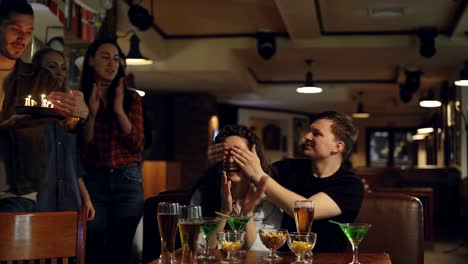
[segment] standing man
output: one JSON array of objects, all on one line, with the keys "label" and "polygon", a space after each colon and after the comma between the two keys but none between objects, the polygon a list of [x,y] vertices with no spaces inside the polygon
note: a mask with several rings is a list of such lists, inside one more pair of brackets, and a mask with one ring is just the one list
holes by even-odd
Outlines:
[{"label": "standing man", "polygon": [[305,136],[304,154],[307,159],[286,159],[273,164],[274,177],[270,177],[261,169],[255,149],[251,150],[237,146],[230,151],[240,168],[256,183],[266,178],[265,192],[270,200],[284,211],[282,222],[282,227],[287,229],[291,232],[296,232],[294,217],[294,201],[307,199],[314,202],[315,211],[312,231],[318,234],[317,242],[314,250],[321,252],[338,252],[346,250],[347,240],[338,226],[327,221],[334,220],[340,222],[353,222],[357,216],[363,199],[364,189],[360,179],[350,171],[346,170],[342,164],[348,157],[351,152],[358,133],[349,116],[334,111],[319,113],[309,127],[309,131]]},{"label": "standing man", "polygon": [[[47,69],[34,70],[32,65],[24,62],[20,58],[32,38],[34,20],[32,7],[24,0],[0,0],[0,211],[34,211],[37,191],[47,185],[47,164],[48,160],[44,137],[46,126],[44,120],[34,121],[28,116],[15,114],[15,106],[24,104],[24,98],[30,95],[37,100],[41,99],[41,94],[49,94],[50,99],[63,114],[67,118],[62,124],[70,129],[74,128],[78,123],[80,119],[85,120],[88,114],[87,108],[83,110],[84,101],[76,96],[60,92],[56,81]],[[54,96],[61,96],[61,102],[54,100]],[[58,91],[51,94],[52,91]]]}]

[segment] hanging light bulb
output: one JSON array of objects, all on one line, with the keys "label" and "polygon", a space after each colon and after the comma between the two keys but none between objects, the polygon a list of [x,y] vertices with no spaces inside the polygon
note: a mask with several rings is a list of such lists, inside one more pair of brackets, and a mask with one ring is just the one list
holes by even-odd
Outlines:
[{"label": "hanging light bulb", "polygon": [[363,103],[362,102],[362,97],[363,93],[361,90],[357,95],[357,102],[358,100],[357,106],[357,110],[356,112],[351,114],[352,117],[355,118],[368,118],[370,117],[370,113],[364,111]]},{"label": "hanging light bulb", "polygon": [[296,91],[298,93],[320,93],[324,90],[321,88],[316,86],[314,81],[312,72],[310,68],[313,61],[310,59],[309,59],[305,61],[309,69],[308,70],[306,74],[306,78],[305,81],[304,86],[297,88]]},{"label": "hanging light bulb", "polygon": [[458,86],[468,86],[468,60],[464,62],[464,66],[462,70],[460,72],[460,79],[455,81],[454,84]]},{"label": "hanging light bulb", "polygon": [[432,108],[439,107],[442,105],[441,101],[435,99],[434,93],[433,93],[432,89],[430,89],[425,96],[422,96],[419,102],[419,104],[421,107]]},{"label": "hanging light bulb", "polygon": [[145,57],[141,54],[139,46],[140,40],[136,34],[133,34],[131,38],[130,39],[130,48],[126,58],[126,61],[127,65],[148,65],[153,63],[153,62]]}]

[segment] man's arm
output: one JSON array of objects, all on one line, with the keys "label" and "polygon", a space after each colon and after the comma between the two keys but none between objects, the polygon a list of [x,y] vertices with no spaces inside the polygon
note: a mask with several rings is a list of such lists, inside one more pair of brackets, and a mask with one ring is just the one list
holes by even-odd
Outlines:
[{"label": "man's arm", "polygon": [[262,179],[266,180],[265,187],[265,193],[274,204],[282,209],[286,213],[292,217],[294,214],[294,201],[308,199],[313,201],[315,209],[314,215],[314,219],[320,219],[333,217],[342,214],[341,210],[334,200],[326,194],[322,192],[316,194],[310,197],[304,197],[292,191],[285,188],[264,172],[262,168],[254,146],[250,150],[236,145],[231,151],[235,162],[239,165],[246,175],[252,179],[256,183],[260,182]]}]

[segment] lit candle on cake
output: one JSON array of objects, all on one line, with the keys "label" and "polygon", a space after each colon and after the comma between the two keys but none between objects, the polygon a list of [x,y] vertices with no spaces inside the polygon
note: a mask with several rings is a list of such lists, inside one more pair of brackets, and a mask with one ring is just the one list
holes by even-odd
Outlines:
[{"label": "lit candle on cake", "polygon": [[29,96],[25,98],[25,104],[23,105],[27,106],[30,106],[31,104],[31,95],[27,95]]},{"label": "lit candle on cake", "polygon": [[41,107],[47,107],[47,99],[45,99],[45,94],[42,94],[41,97]]}]

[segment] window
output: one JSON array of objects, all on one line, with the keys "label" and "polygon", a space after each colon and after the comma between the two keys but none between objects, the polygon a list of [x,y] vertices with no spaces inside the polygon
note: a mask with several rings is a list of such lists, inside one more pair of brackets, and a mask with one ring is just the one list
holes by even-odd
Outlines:
[{"label": "window", "polygon": [[399,128],[369,128],[367,131],[367,166],[372,167],[401,166],[408,166],[412,165],[415,158],[413,154],[411,136],[415,129]]}]

